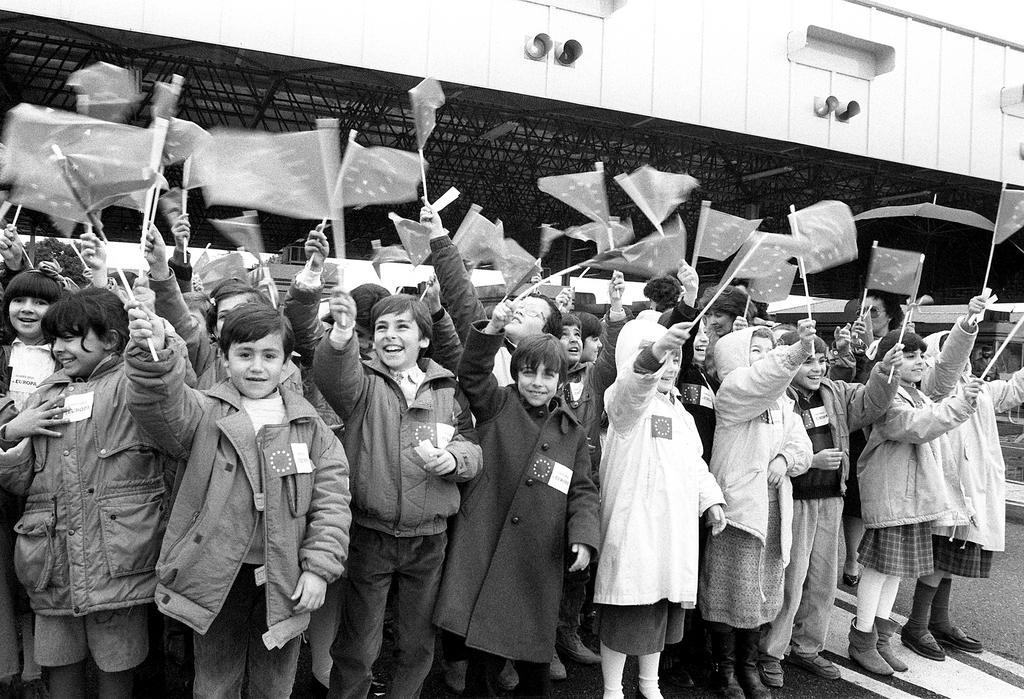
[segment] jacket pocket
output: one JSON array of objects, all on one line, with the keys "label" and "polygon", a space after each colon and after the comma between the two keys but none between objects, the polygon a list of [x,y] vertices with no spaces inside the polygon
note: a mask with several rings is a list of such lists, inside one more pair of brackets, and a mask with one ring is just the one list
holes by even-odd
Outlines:
[{"label": "jacket pocket", "polygon": [[284,477],[282,486],[286,491],[288,499],[290,512],[293,518],[305,517],[311,504],[313,485],[313,475],[301,473]]},{"label": "jacket pocket", "polygon": [[98,500],[104,552],[111,577],[115,578],[152,571],[159,555],[163,525],[164,491],[162,483],[155,484],[151,480],[148,488],[136,487],[126,492],[119,490]]},{"label": "jacket pocket", "polygon": [[56,585],[58,581],[53,580],[57,561],[57,543],[55,533],[55,519],[52,508],[42,510],[26,511],[13,529],[18,535],[15,547],[14,562],[17,577],[29,592],[41,592],[52,584]]}]

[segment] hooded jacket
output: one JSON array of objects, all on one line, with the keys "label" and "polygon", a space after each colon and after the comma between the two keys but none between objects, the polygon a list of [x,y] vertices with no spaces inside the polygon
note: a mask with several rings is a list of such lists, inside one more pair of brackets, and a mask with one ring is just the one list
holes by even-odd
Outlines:
[{"label": "hooded jacket", "polygon": [[[281,387],[286,423],[264,426],[255,434],[250,418],[241,408],[242,397],[229,380],[203,392],[185,387],[185,347],[179,338],[168,337],[169,346],[159,351],[156,363],[144,347],[129,347],[127,360],[130,383],[127,403],[133,416],[172,454],[189,462],[180,481],[157,568],[156,602],[161,612],[204,634],[221,610],[249,550],[263,525],[265,568],[266,622],[268,630],[262,639],[268,648],[282,647],[307,627],[309,613],[295,614],[290,597],[303,570],[314,573],[330,583],[342,575],[347,554],[351,518],[349,508],[348,465],[340,443],[302,395]],[[309,472],[305,471],[298,454],[308,454]]]},{"label": "hooded jacket", "polygon": [[789,477],[806,472],[810,465],[812,447],[802,423],[793,408],[793,401],[785,395],[786,389],[802,363],[810,354],[802,343],[773,349],[761,360],[751,365],[748,358],[755,327],[749,327],[724,335],[715,345],[715,361],[721,382],[716,398],[716,427],[711,469],[725,496],[727,524],[754,535],[764,544],[767,529],[769,504],[767,472],[770,462],[779,455],[786,460],[787,473],[778,489],[781,518],[781,538],[783,561],[788,563],[792,536],[792,487]]},{"label": "hooded jacket", "polygon": [[666,367],[655,359],[648,346],[668,330],[655,322],[634,319],[622,329],[615,355],[619,373],[605,395],[610,425],[601,466],[601,550],[596,580],[595,603],[618,605],[650,605],[663,599],[688,606],[696,603],[700,516],[713,504],[725,504],[721,490],[701,458],[702,444],[692,418],[674,393],[660,393],[657,386]]}]

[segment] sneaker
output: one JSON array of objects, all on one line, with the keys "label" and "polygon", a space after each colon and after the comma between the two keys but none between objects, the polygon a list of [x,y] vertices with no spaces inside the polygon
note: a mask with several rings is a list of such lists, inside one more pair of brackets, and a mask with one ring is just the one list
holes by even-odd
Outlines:
[{"label": "sneaker", "polygon": [[593,665],[600,664],[601,660],[600,656],[584,644],[576,631],[558,634],[556,642],[556,649],[569,660],[576,663],[586,665]]},{"label": "sneaker", "polygon": [[822,678],[832,680],[837,680],[841,678],[841,674],[839,670],[832,662],[818,654],[811,656],[804,656],[793,652],[787,657],[787,662]]},{"label": "sneaker", "polygon": [[519,685],[519,676],[512,662],[507,660],[498,678],[498,683],[501,689],[505,691],[512,691]]},{"label": "sneaker", "polygon": [[556,651],[549,666],[549,676],[552,681],[563,681],[567,679],[567,672]]},{"label": "sneaker", "polygon": [[443,663],[444,672],[443,676],[445,684],[450,691],[455,694],[460,695],[465,691],[466,676],[468,665],[468,661],[454,661],[450,663]]},{"label": "sneaker", "polygon": [[764,657],[758,661],[758,672],[763,683],[769,687],[780,688],[784,687],[784,674],[779,660],[769,656],[770,657]]}]

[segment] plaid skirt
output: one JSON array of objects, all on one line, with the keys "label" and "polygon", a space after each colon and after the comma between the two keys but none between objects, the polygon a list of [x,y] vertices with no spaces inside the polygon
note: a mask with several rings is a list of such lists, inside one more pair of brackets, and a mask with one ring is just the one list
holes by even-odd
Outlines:
[{"label": "plaid skirt", "polygon": [[961,577],[978,578],[988,578],[990,574],[993,552],[988,550],[984,550],[980,544],[956,539],[950,540],[947,536],[933,535],[932,542],[935,569],[944,571]]},{"label": "plaid skirt", "polygon": [[904,578],[915,578],[932,572],[935,568],[932,547],[932,521],[906,525],[871,529],[867,529],[858,549],[860,564],[884,574]]}]

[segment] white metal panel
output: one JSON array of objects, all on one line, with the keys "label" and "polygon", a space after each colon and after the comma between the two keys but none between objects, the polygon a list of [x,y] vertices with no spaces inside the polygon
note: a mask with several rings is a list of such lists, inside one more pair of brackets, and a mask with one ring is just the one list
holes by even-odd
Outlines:
[{"label": "white metal panel", "polygon": [[309,58],[353,66],[362,65],[362,52],[364,40],[364,2],[339,3],[335,0],[304,0],[295,4],[295,54]]},{"label": "white metal panel", "polygon": [[829,135],[829,120],[817,116],[814,112],[814,98],[819,97],[824,99],[832,93],[831,82],[832,72],[821,69],[793,63],[791,73],[791,80],[789,94],[789,139],[801,143],[818,146],[827,147]]},{"label": "white metal panel", "polygon": [[1001,180],[1001,160],[1003,116],[999,107],[999,93],[1004,84],[1004,48],[976,38],[974,44],[972,107],[971,175],[994,180]]},{"label": "white metal panel", "polygon": [[908,20],[906,61],[907,73],[904,132],[905,136],[904,158],[908,163],[936,168],[937,159],[939,88],[939,72],[936,68],[936,58],[939,54],[941,29]]},{"label": "white metal panel", "polygon": [[648,115],[652,107],[652,87],[654,76],[654,36],[655,0],[633,0],[604,20],[601,102],[602,107]]},{"label": "white metal panel", "polygon": [[938,147],[938,165],[940,169],[963,173],[970,171],[971,121],[971,89],[973,78],[973,42],[971,38],[953,32],[943,31],[941,44],[939,124]]},{"label": "white metal panel", "polygon": [[60,18],[65,16],[63,10],[64,1],[60,0],[2,0],[0,3],[0,9],[48,17]]},{"label": "white metal panel", "polygon": [[487,84],[489,55],[491,48],[490,26],[491,14],[491,2],[487,0],[435,0],[432,4],[430,17],[428,67],[427,74],[434,76],[442,75],[447,80],[473,85],[483,86]]},{"label": "white metal panel", "polygon": [[[76,0],[72,3],[68,0],[62,0],[61,5],[61,14],[65,16],[74,15],[91,24],[120,29],[138,31],[143,23],[144,4],[140,2],[132,3],[118,3],[107,0]],[[39,13],[37,9],[24,10],[34,15]]]},{"label": "white metal panel", "polygon": [[787,36],[790,28],[788,0],[781,0],[773,3],[752,3],[750,7],[749,30],[747,39],[748,55],[745,116],[746,130],[750,133],[784,140],[788,135],[790,63],[787,56]]},{"label": "white metal panel", "polygon": [[293,54],[293,48],[295,11],[291,5],[270,0],[223,0],[223,12],[221,20],[221,43],[227,46],[234,46],[254,49],[281,54]]},{"label": "white metal panel", "polygon": [[866,116],[869,97],[869,81],[851,76],[833,73],[832,78],[831,93],[838,97],[841,102],[857,101],[863,111],[846,122],[839,121],[831,114],[829,120],[829,145],[830,149],[862,155],[866,155],[867,147],[868,123]]},{"label": "white metal panel", "polygon": [[709,126],[737,131],[742,131],[745,125],[746,99],[747,49],[746,45],[749,3],[738,0],[718,0],[705,4],[701,91],[701,123]]},{"label": "white metal panel", "polygon": [[363,50],[363,62],[366,67],[415,76],[425,75],[427,67],[427,34],[429,23],[430,3],[419,0],[367,0],[365,4],[365,36]]},{"label": "white metal panel", "polygon": [[590,105],[600,105],[603,44],[603,19],[596,17],[552,8],[550,18],[550,33],[556,44],[555,52],[559,43],[575,38],[582,46],[582,56],[571,66],[562,66],[552,59],[547,72],[547,97]]},{"label": "white metal panel", "polygon": [[223,3],[218,0],[176,0],[172,3],[161,0],[145,0],[141,31],[157,35],[175,37],[216,44],[220,42]]},{"label": "white metal panel", "polygon": [[878,10],[871,10],[871,40],[894,46],[896,66],[893,71],[876,77],[871,83],[869,103],[865,111],[868,123],[868,152],[870,156],[888,160],[901,161],[903,156],[904,112],[904,90],[906,75],[906,20]]},{"label": "white metal panel", "polygon": [[691,123],[700,123],[700,103],[702,72],[703,32],[703,3],[684,3],[677,0],[657,0],[655,11],[653,106],[652,111],[654,116]]},{"label": "white metal panel", "polygon": [[[1004,124],[1003,131],[1002,158],[1002,179],[1007,182],[1019,185],[1024,185],[1024,160],[1022,160],[1022,148],[1024,148],[1024,118],[1008,115],[1002,115]],[[1006,48],[1004,85],[1021,85],[1024,81],[1024,52]]]},{"label": "white metal panel", "polygon": [[811,24],[824,27],[832,27],[832,3],[827,0],[794,0],[792,8],[792,25],[794,29],[803,28]]},{"label": "white metal panel", "polygon": [[861,38],[869,38],[871,22],[871,9],[865,6],[849,2],[845,0],[834,0],[831,28],[844,33]]},{"label": "white metal panel", "polygon": [[524,58],[524,45],[526,37],[549,32],[549,9],[545,6],[513,0],[494,0],[491,13],[490,50],[488,85],[493,88],[526,94],[543,96],[546,88],[546,79],[550,55],[543,61],[532,61]]}]

